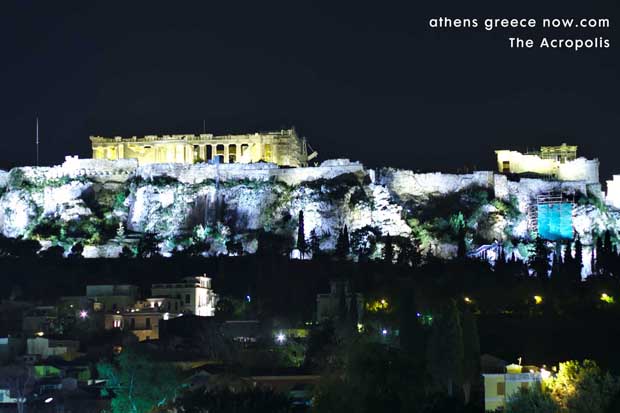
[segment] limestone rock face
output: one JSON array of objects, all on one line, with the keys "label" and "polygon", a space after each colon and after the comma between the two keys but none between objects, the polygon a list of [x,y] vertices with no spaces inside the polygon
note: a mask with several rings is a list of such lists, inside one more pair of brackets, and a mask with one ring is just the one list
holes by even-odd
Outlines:
[{"label": "limestone rock face", "polygon": [[37,217],[38,212],[36,205],[28,191],[18,189],[6,192],[2,197],[0,204],[0,227],[3,235],[12,238],[16,238],[24,235],[31,224]]},{"label": "limestone rock face", "polygon": [[[539,193],[558,191],[577,197],[599,193],[595,185],[582,182],[561,182],[536,179],[508,180],[506,176],[484,171],[464,174],[420,173],[390,168],[367,170],[361,164],[344,159],[326,161],[316,168],[279,168],[274,164],[214,165],[159,164],[140,166],[127,160],[120,163],[114,161],[94,162],[70,158],[62,166],[47,168],[16,168],[7,173],[0,170],[0,231],[5,237],[39,238],[48,245],[61,245],[67,248],[79,241],[85,245],[84,256],[117,256],[124,246],[133,247],[144,232],[154,234],[160,241],[161,251],[172,254],[202,242],[206,254],[252,253],[256,251],[260,234],[269,233],[278,238],[292,249],[296,240],[299,212],[303,210],[305,235],[309,240],[312,230],[318,236],[322,250],[333,250],[339,233],[346,226],[351,237],[371,258],[380,254],[384,236],[419,240],[423,248],[443,257],[456,255],[455,225],[466,225],[468,232],[467,244],[472,248],[495,241],[509,241],[515,245],[530,238],[527,214],[528,208]],[[600,206],[595,201],[576,206],[573,211],[573,225],[585,246],[593,242],[592,233],[610,229],[620,234],[620,212]],[[120,225],[127,233],[116,234]]]}]

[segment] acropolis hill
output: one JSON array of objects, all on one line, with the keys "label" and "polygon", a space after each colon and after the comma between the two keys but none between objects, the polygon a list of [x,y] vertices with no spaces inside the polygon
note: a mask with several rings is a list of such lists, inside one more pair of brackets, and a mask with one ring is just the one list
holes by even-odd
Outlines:
[{"label": "acropolis hill", "polygon": [[554,241],[568,242],[578,234],[587,254],[594,237],[608,229],[620,234],[618,183],[609,180],[607,197],[602,193],[598,175],[598,161],[578,157],[576,145],[545,146],[536,152],[497,151],[498,171],[479,171],[465,174],[423,173],[390,168],[368,169],[360,163],[343,159],[329,160],[305,166],[315,154],[307,155],[306,142],[292,130],[258,134],[232,135],[171,135],[124,138],[91,137],[95,159],[67,158],[62,165],[51,167],[20,167],[0,174],[0,230],[5,237],[21,237],[39,240],[43,246],[60,245],[68,250],[76,243],[83,243],[86,257],[117,256],[124,247],[134,248],[138,239],[147,232],[156,235],[163,254],[175,253],[202,242],[206,255],[256,252],[260,234],[272,234],[294,247],[299,210],[304,212],[306,238],[312,230],[320,239],[321,248],[326,251],[334,249],[337,234],[347,225],[355,258],[380,256],[385,236],[390,235],[398,247],[399,239],[415,239],[424,251],[446,257],[456,254],[455,227],[460,222],[466,227],[468,248],[475,254],[482,249],[485,257],[493,258],[493,249],[502,243],[506,252],[524,260],[529,254],[528,243],[539,233]]}]

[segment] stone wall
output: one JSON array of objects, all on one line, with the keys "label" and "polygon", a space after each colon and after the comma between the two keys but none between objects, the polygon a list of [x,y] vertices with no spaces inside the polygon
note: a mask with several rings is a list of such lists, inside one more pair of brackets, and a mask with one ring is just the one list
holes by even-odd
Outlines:
[{"label": "stone wall", "polygon": [[590,183],[599,183],[599,161],[596,159],[590,160],[582,157],[574,160],[559,164],[557,178],[563,181],[584,181]]},{"label": "stone wall", "polygon": [[607,187],[606,200],[607,204],[617,209],[620,209],[620,175],[613,175],[612,180],[607,180]]},{"label": "stone wall", "polygon": [[389,168],[384,168],[374,172],[376,183],[380,185],[385,185],[388,189],[402,198],[421,197],[426,197],[432,195],[444,195],[450,193],[457,192],[473,186],[488,188],[492,188],[494,184],[493,179],[493,172],[489,171],[480,171],[469,174],[446,174],[437,172],[431,173],[416,173],[412,171]]},{"label": "stone wall", "polygon": [[203,163],[190,165],[174,163],[145,165],[138,168],[135,173],[144,179],[149,179],[156,176],[168,176],[176,179],[183,183],[192,184],[200,183],[209,180],[231,181],[238,180],[249,180],[266,181],[273,180],[285,183],[289,185],[296,185],[302,182],[323,179],[330,179],[343,174],[352,173],[361,175],[365,174],[364,166],[360,163],[347,160],[333,160],[323,162],[319,167],[279,168],[277,164],[269,163],[239,164],[209,164]]}]

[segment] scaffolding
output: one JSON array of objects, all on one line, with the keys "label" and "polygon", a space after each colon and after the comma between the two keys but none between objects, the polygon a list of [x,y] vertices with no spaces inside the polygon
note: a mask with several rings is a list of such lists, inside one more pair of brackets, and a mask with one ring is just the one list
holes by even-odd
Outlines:
[{"label": "scaffolding", "polygon": [[[575,202],[574,195],[563,194],[560,192],[547,192],[539,194],[530,203],[528,210],[528,226],[530,231],[539,235],[546,235],[551,239],[555,236],[558,238],[564,238],[568,237],[568,232],[572,233],[572,213]],[[541,212],[548,212],[553,213],[554,218],[557,214],[557,219],[553,220],[546,216],[541,217]],[[545,228],[540,228],[541,220],[544,220]],[[551,232],[552,236],[550,238],[548,232]],[[548,234],[540,234],[545,231]]]}]

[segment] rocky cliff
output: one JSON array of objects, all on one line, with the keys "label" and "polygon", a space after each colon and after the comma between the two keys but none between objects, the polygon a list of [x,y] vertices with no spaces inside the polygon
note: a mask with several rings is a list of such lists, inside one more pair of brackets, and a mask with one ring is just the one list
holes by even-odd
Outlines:
[{"label": "rocky cliff", "polygon": [[146,233],[154,234],[164,254],[198,248],[203,254],[252,253],[257,250],[261,235],[275,237],[288,248],[293,248],[297,234],[299,211],[303,211],[306,238],[314,231],[322,250],[334,250],[337,234],[347,225],[355,255],[379,256],[386,236],[394,238],[397,250],[401,240],[413,239],[421,248],[443,256],[453,256],[456,251],[455,238],[459,225],[466,225],[469,248],[499,240],[514,248],[524,249],[530,235],[528,229],[528,209],[537,194],[554,191],[575,198],[573,217],[574,228],[586,244],[591,242],[592,233],[610,229],[617,230],[618,216],[600,201],[600,187],[582,182],[562,182],[534,179],[508,180],[505,176],[487,172],[457,175],[436,173],[422,174],[388,168],[368,170],[358,163],[345,160],[326,161],[319,167],[283,169],[271,164],[251,164],[197,165],[163,164],[140,167],[133,161],[99,161],[68,158],[63,165],[50,168],[23,167],[0,173],[0,230],[5,237],[36,239],[44,246],[59,245],[68,250],[76,243],[84,244],[84,256],[117,256],[124,246],[135,250],[138,241]]}]

